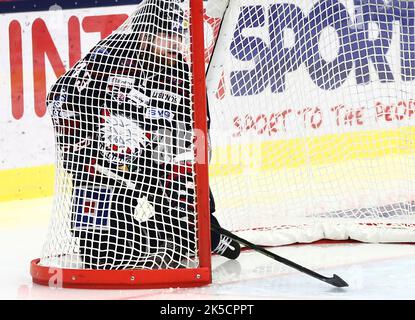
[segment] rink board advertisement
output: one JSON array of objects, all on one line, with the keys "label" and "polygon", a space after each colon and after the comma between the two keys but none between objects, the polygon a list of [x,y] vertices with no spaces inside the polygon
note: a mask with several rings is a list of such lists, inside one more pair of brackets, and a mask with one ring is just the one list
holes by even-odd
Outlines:
[{"label": "rink board advertisement", "polygon": [[68,9],[91,8],[96,8],[112,6],[117,5],[117,6],[126,5],[138,4],[141,0],[98,0],[100,1],[92,0],[84,0],[80,1],[70,0],[63,0],[59,1],[53,0],[40,0],[38,1],[34,0],[0,0],[0,13],[13,13],[22,12],[45,11],[60,9],[68,10]]},{"label": "rink board advertisement", "polygon": [[[415,102],[411,99],[400,101],[401,91],[414,93],[415,67],[415,3],[411,1],[393,1],[365,0],[343,1],[322,0],[318,1],[274,1],[264,0],[242,5],[231,1],[222,28],[228,32],[219,38],[211,69],[217,65],[221,72],[212,72],[208,77],[210,89],[217,89],[215,107],[224,104],[231,107],[234,121],[232,137],[253,136],[270,136],[278,138],[294,138],[304,136],[304,129],[308,135],[317,135],[393,127],[393,122],[399,121],[413,123]],[[355,101],[364,101],[366,105],[357,105]],[[356,93],[365,99],[355,97]]]},{"label": "rink board advertisement", "polygon": [[[402,143],[403,137],[412,135],[415,121],[415,3],[411,1],[390,1],[368,0],[340,1],[329,0],[309,1],[296,0],[286,1],[263,0],[247,2],[231,2],[226,13],[210,69],[207,79],[210,102],[219,113],[219,122],[213,119],[211,134],[213,143],[219,148],[214,156],[211,174],[239,173],[245,169],[228,163],[231,155],[239,152],[229,148],[230,142],[240,142],[241,148],[251,149],[255,155],[244,160],[242,155],[236,157],[242,166],[253,164],[263,169],[300,166],[308,161],[314,164],[343,161],[355,155],[372,158],[390,153],[413,153],[412,142]],[[380,144],[368,146],[364,140],[369,137]],[[338,149],[339,143],[345,141],[343,152]],[[272,163],[266,163],[265,159],[275,159]]]},{"label": "rink board advertisement", "polygon": [[[231,1],[223,20],[222,15],[226,1],[206,1],[207,63],[213,50],[212,39],[221,29],[207,78],[210,107],[212,111],[212,139],[217,148],[212,169],[213,174],[224,174],[215,168],[215,161],[230,162],[228,146],[230,141],[240,141],[244,145],[262,146],[263,158],[277,148],[301,149],[303,136],[309,137],[311,145],[324,145],[328,150],[321,152],[315,160],[324,163],[339,136],[351,140],[350,151],[368,149],[360,142],[366,132],[381,136],[409,134],[415,119],[415,103],[412,97],[415,92],[415,50],[414,3],[410,1],[352,0],[346,1],[324,0],[315,1],[297,0]],[[52,6],[46,1],[40,6],[34,1],[0,2],[0,65],[0,89],[2,100],[0,111],[0,179],[0,200],[52,194],[54,151],[54,141],[51,120],[46,112],[45,94],[56,79],[73,65],[98,41],[108,35],[126,20],[139,1],[118,1],[115,7],[109,1],[99,1],[103,6],[92,8],[87,0],[84,8],[77,8],[76,2],[64,1]],[[288,156],[275,166],[302,165],[301,157],[288,163],[292,157]],[[328,18],[323,14],[328,7],[333,14]],[[408,152],[413,149],[413,144],[400,148]],[[375,50],[376,56],[367,56]],[[342,161],[340,157],[330,161]],[[298,25],[304,26],[300,33]]]},{"label": "rink board advertisement", "polygon": [[8,13],[0,14],[0,36],[2,45],[0,47],[0,89],[2,100],[0,111],[0,124],[1,128],[0,143],[0,200],[51,195],[53,191],[53,165],[55,157],[52,121],[46,112],[45,97],[46,93],[57,78],[78,61],[97,42],[119,27],[136,7],[136,5],[72,9],[64,10],[54,7],[47,11],[43,11]]}]

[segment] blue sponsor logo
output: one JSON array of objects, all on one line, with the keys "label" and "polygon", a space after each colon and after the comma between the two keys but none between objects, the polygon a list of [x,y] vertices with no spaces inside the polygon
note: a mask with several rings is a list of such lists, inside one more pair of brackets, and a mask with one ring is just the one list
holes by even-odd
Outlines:
[{"label": "blue sponsor logo", "polygon": [[170,111],[152,107],[148,109],[146,113],[146,117],[150,119],[163,119],[170,120],[170,121],[174,119],[174,114]]},{"label": "blue sponsor logo", "polygon": [[[230,47],[230,53],[236,60],[252,62],[254,67],[247,70],[234,70],[230,75],[232,96],[246,96],[259,94],[269,87],[273,93],[286,91],[286,76],[296,70],[304,64],[314,84],[324,90],[333,90],[339,88],[350,77],[354,77],[357,84],[364,85],[376,80],[383,83],[396,81],[391,64],[387,57],[392,41],[394,23],[399,24],[400,60],[400,74],[402,81],[415,81],[415,2],[403,0],[354,0],[355,14],[352,18],[344,4],[336,0],[321,0],[314,5],[308,15],[294,4],[281,3],[264,6],[260,5],[244,6],[240,8],[237,24]],[[337,55],[332,61],[326,61],[319,50],[319,39],[322,32],[329,27],[336,31],[339,43]],[[269,41],[249,34],[249,28],[268,28]],[[284,34],[285,29],[289,29],[294,33],[295,40],[291,46],[285,43]],[[377,25],[379,35],[374,39],[370,37],[370,27],[373,23]],[[371,66],[376,72],[376,77],[368,71]]]},{"label": "blue sponsor logo", "polygon": [[102,229],[108,227],[109,223],[109,214],[112,196],[112,189],[95,189],[91,190],[80,188],[75,188],[74,190],[72,211],[74,215],[73,220],[73,225],[76,230],[95,229]]}]

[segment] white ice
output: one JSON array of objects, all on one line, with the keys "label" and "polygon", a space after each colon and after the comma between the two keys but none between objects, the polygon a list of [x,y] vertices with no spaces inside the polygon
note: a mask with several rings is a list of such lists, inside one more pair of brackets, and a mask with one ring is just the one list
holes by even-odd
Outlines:
[{"label": "white ice", "polygon": [[187,289],[137,290],[87,290],[50,288],[32,284],[29,268],[30,261],[39,256],[46,237],[51,205],[51,198],[0,203],[0,299],[176,299],[204,299],[208,300],[225,299],[373,299],[415,299],[415,245],[407,244],[359,244],[355,243],[288,246],[269,249],[278,254],[292,260],[327,276],[337,274],[349,283],[349,288],[338,289],[289,268],[254,251],[244,251],[238,260],[230,261],[218,256],[213,256],[213,283],[206,287]]}]

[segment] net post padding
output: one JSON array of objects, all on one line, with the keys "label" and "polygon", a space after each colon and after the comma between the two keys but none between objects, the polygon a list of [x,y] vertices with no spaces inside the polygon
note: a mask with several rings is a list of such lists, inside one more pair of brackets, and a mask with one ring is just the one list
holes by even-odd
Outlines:
[{"label": "net post padding", "polygon": [[147,270],[93,270],[71,269],[64,269],[40,266],[40,259],[36,259],[31,262],[31,274],[34,283],[52,287],[90,289],[155,289],[173,287],[195,287],[207,285],[211,283],[211,268],[179,269]]}]

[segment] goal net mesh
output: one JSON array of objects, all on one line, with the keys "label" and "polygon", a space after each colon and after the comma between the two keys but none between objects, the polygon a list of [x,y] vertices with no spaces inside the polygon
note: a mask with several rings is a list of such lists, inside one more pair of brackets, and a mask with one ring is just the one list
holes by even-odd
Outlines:
[{"label": "goal net mesh", "polygon": [[209,65],[207,79],[211,120],[212,161],[210,167],[210,181],[217,205],[217,216],[224,226],[258,244],[275,245],[330,239],[338,240],[351,239],[372,242],[415,242],[415,156],[415,6],[413,1],[356,0],[352,1],[319,0],[257,1],[232,0],[225,3],[211,0],[207,12],[208,28],[211,34],[217,33],[214,52]]},{"label": "goal net mesh", "polygon": [[173,1],[145,0],[121,27],[99,43],[82,59],[54,84],[47,98],[48,111],[52,117],[56,138],[57,167],[54,209],[50,230],[41,265],[52,267],[83,269],[169,269],[198,266],[197,216],[196,208],[193,114],[193,91],[191,65],[189,50],[190,39],[188,18],[189,4]]},{"label": "goal net mesh", "polygon": [[[210,185],[216,204],[216,216],[223,226],[260,245],[275,245],[331,239],[338,240],[353,239],[369,242],[415,242],[415,98],[415,4],[411,1],[385,0],[249,0],[208,0],[204,2],[205,34],[205,52],[209,116],[211,158],[209,167]],[[57,173],[55,203],[49,238],[41,261],[43,265],[86,269],[173,268],[198,266],[198,252],[194,144],[194,85],[191,71],[189,1],[146,0],[142,2],[126,22],[110,36],[99,43],[54,85],[48,97],[48,107],[55,128],[57,148]]]}]

